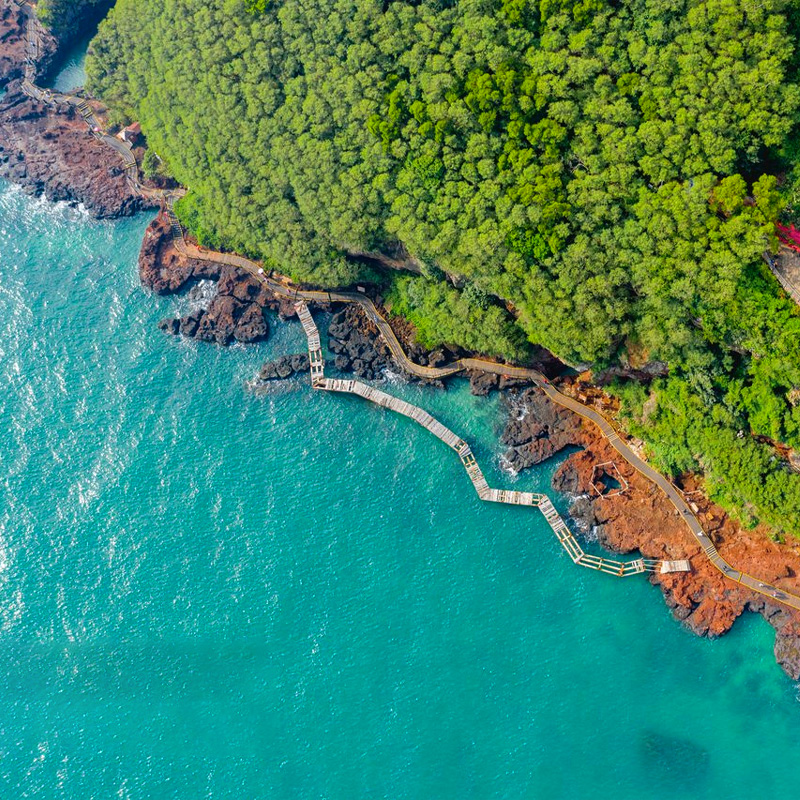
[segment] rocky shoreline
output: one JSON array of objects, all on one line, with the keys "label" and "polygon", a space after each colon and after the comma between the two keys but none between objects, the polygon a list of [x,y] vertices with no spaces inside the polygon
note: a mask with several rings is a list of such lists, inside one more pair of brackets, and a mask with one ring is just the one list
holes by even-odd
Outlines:
[{"label": "rocky shoreline", "polygon": [[85,207],[97,219],[126,216],[155,206],[136,193],[127,180],[119,156],[113,151],[91,136],[83,120],[73,107],[65,106],[57,111],[22,94],[20,82],[15,81],[8,85],[7,94],[0,101],[0,177],[19,185],[29,194]]},{"label": "rocky shoreline", "polygon": [[[26,14],[11,0],[0,0],[0,84],[6,91],[0,98],[0,177],[19,186],[32,196],[44,196],[47,200],[84,206],[97,219],[124,217],[156,206],[136,193],[127,180],[118,155],[93,137],[77,110],[67,104],[54,109],[29,97],[22,92],[26,47]],[[63,44],[44,31],[40,41],[40,57],[37,67],[39,75],[48,73]],[[95,111],[101,115],[106,108],[92,100]]]},{"label": "rocky shoreline", "polygon": [[[16,81],[21,81],[24,76],[24,67],[27,49],[25,12],[12,0],[1,0],[0,5],[0,86]],[[51,35],[44,31],[41,40],[41,51],[37,68],[40,74],[47,73],[59,49],[58,41]]]},{"label": "rocky shoreline", "polygon": [[[622,460],[595,428],[549,400],[537,389],[522,388],[517,381],[478,372],[468,375],[473,393],[480,395],[502,390],[508,407],[508,423],[501,439],[508,449],[504,458],[513,471],[525,470],[570,447],[581,448],[568,456],[553,478],[553,488],[575,497],[570,514],[578,527],[594,533],[605,548],[620,553],[638,551],[649,558],[691,558],[694,572],[650,577],[660,587],[673,614],[697,634],[712,637],[724,634],[745,610],[762,614],[776,630],[775,657],[790,677],[800,679],[800,615],[724,579],[710,564],[666,497]],[[19,82],[24,54],[24,28],[14,5],[5,0],[0,18],[0,84],[9,80],[6,97],[0,98],[0,175],[34,194],[85,206],[96,218],[119,217],[148,207],[126,181],[118,156],[90,136],[83,121],[70,107],[54,110],[22,95]],[[201,280],[215,282],[215,292],[208,305],[184,317],[161,320],[159,327],[166,332],[224,345],[260,341],[269,335],[267,308],[287,319],[295,314],[292,302],[274,296],[252,277],[234,268],[186,258],[173,247],[168,220],[162,214],[148,227],[138,262],[142,286],[158,294],[182,293]],[[724,557],[738,567],[800,594],[800,544],[777,544],[761,529],[746,531],[705,498],[690,477],[682,488],[691,495],[699,520]],[[375,328],[358,307],[334,308],[328,334],[336,369],[367,379],[379,378],[386,370],[400,371]],[[443,347],[428,353],[417,345],[409,324],[394,320],[395,331],[415,362],[436,366],[466,354]],[[308,358],[305,353],[285,356],[263,366],[259,376],[260,385],[308,372]],[[624,491],[604,491],[597,468],[603,464],[602,479],[621,477]],[[542,353],[541,369],[552,375],[554,362]],[[56,50],[54,42],[45,48],[51,57]],[[595,402],[604,403],[603,395],[594,391]]]},{"label": "rocky shoreline", "polygon": [[[760,613],[776,630],[775,659],[793,680],[800,679],[800,615],[726,579],[713,567],[667,497],[618,455],[598,429],[548,399],[540,390],[533,388],[507,395],[508,420],[501,440],[508,446],[504,459],[516,471],[532,467],[568,447],[581,448],[568,456],[551,481],[554,489],[573,498],[569,514],[578,530],[593,535],[605,549],[621,554],[639,552],[648,559],[691,559],[692,573],[653,574],[649,581],[659,586],[672,613],[696,634],[713,638],[725,634],[744,611]],[[702,495],[694,478],[687,478],[683,488],[708,536],[712,539],[723,557],[739,568],[793,592],[800,592],[800,542],[782,545],[771,540],[766,529],[744,530],[721,509]],[[601,491],[596,480],[598,468],[621,477],[623,490]]]},{"label": "rocky shoreline", "polygon": [[[584,533],[591,532],[607,550],[620,554],[637,552],[654,559],[691,559],[694,572],[651,576],[651,583],[659,586],[673,615],[699,636],[716,637],[725,634],[744,611],[759,613],[776,629],[775,658],[791,678],[800,680],[800,615],[724,579],[710,563],[667,498],[619,456],[595,427],[548,399],[538,388],[523,388],[518,381],[477,372],[468,375],[472,392],[478,396],[501,390],[507,409],[507,423],[501,439],[507,447],[503,460],[514,473],[536,466],[567,448],[576,448],[555,474],[552,488],[575,498],[569,513],[575,526]],[[224,337],[217,336],[217,306],[232,298],[275,311],[285,320],[295,315],[293,303],[270,293],[248,274],[208,262],[189,259],[174,249],[167,220],[160,215],[149,227],[140,253],[139,268],[143,286],[159,294],[182,292],[201,279],[215,281],[217,290],[199,324],[184,325],[187,319],[164,321],[160,327],[171,332],[224,344],[231,340],[228,314],[222,314]],[[745,531],[703,496],[693,482],[681,488],[689,493],[702,524],[723,555],[736,566],[790,590],[800,593],[800,545],[782,545],[771,541],[766,530]],[[336,370],[369,380],[379,378],[385,370],[401,372],[374,326],[357,306],[333,307],[328,333]],[[308,370],[308,359],[304,353],[284,356],[264,365],[254,385],[255,391],[263,391],[270,382],[304,375]],[[466,354],[456,350],[425,351],[410,338],[414,331],[400,319],[392,323],[403,344],[416,362],[436,366]],[[563,380],[559,386],[610,415],[616,411],[594,386],[565,386]],[[626,490],[603,493],[596,467],[605,464],[603,475],[621,478]],[[543,358],[541,367],[553,373],[553,362]]]}]

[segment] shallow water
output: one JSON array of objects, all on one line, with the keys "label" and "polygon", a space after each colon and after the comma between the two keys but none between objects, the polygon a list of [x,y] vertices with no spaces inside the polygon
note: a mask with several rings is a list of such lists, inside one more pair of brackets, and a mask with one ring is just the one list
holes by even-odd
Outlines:
[{"label": "shallow water", "polygon": [[[138,287],[136,256],[147,218],[100,224],[73,210],[36,201],[0,184],[0,518],[0,797],[65,798],[583,798],[736,798],[790,793],[800,777],[795,743],[800,724],[797,689],[773,663],[771,628],[753,617],[716,643],[695,638],[671,618],[658,591],[637,578],[622,581],[573,567],[536,510],[481,504],[456,457],[414,424],[352,398],[315,394],[301,381],[285,383],[258,397],[244,387],[266,359],[304,347],[300,325],[273,320],[272,338],[262,345],[224,350],[164,336],[155,327],[159,318],[188,307],[191,298],[150,298]],[[547,491],[554,463],[516,481],[501,473],[497,433],[503,421],[497,401],[471,398],[463,384],[443,393],[395,384],[392,389],[423,404],[473,443],[492,484]]]},{"label": "shallow water", "polygon": [[68,93],[84,86],[86,81],[85,61],[89,45],[94,35],[94,31],[83,34],[75,40],[71,46],[67,49],[54,66],[53,74],[43,84],[59,92]]}]

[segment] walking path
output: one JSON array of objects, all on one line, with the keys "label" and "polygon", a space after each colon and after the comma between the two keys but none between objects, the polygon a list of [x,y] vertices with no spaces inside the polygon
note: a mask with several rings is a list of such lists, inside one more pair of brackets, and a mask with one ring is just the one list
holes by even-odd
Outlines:
[{"label": "walking path", "polygon": [[539,509],[574,563],[585,567],[621,577],[656,571],[664,573],[692,570],[689,561],[662,561],[640,558],[629,563],[585,553],[548,497],[544,494],[494,489],[489,486],[467,442],[463,440],[424,410],[357,380],[327,379],[324,374],[324,360],[318,330],[305,301],[300,301],[295,306],[307,337],[313,389],[353,394],[412,419],[446,444],[457,453],[480,499],[484,501],[535,507]]},{"label": "walking path", "polygon": [[[135,190],[145,196],[162,201],[171,222],[177,250],[189,257],[242,268],[278,295],[296,300],[309,341],[313,385],[317,388],[354,393],[413,418],[456,450],[482,500],[538,506],[575,562],[614,574],[629,574],[636,562],[614,562],[583,553],[568,528],[544,495],[530,495],[489,488],[466,443],[423,411],[357,381],[334,381],[324,377],[324,361],[318,332],[304,303],[357,303],[376,326],[398,364],[410,374],[427,379],[438,379],[471,369],[527,380],[537,386],[553,401],[597,425],[614,449],[643,476],[658,486],[667,496],[712,564],[727,578],[784,605],[800,610],[800,596],[782,590],[734,568],[723,559],[686,502],[671,482],[640,458],[620,437],[611,424],[598,412],[561,393],[538,371],[481,359],[465,358],[441,367],[420,366],[409,359],[391,327],[368,297],[356,292],[332,292],[301,290],[284,277],[266,273],[256,262],[236,255],[208,251],[187,242],[172,206],[185,190],[170,191],[151,189],[142,185],[135,159],[126,143],[105,133],[85,100],[79,97],[60,94],[35,86],[36,64],[39,54],[39,24],[27,0],[15,0],[28,14],[28,50],[23,90],[31,96],[49,104],[66,103],[78,107],[93,136],[118,152],[123,159],[128,177]],[[673,569],[684,569],[688,562],[654,562],[639,558],[643,571],[659,568],[659,564],[674,564]],[[606,570],[601,564],[613,566]]]}]

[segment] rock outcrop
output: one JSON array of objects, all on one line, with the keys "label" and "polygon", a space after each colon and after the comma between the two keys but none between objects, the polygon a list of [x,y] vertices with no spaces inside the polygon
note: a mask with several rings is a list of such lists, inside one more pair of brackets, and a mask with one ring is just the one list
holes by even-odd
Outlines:
[{"label": "rock outcrop", "polygon": [[159,324],[159,328],[165,332],[174,335],[180,335],[225,346],[235,342],[252,343],[266,339],[270,330],[263,313],[263,308],[255,303],[245,303],[229,295],[216,294],[207,308],[198,308],[185,317],[164,319]]},{"label": "rock outcrop", "polygon": [[544,461],[568,446],[576,444],[580,434],[580,419],[572,413],[548,400],[542,391],[536,388],[530,388],[521,393],[509,396],[506,401],[509,407],[509,416],[501,440],[508,448],[503,456],[510,469],[519,472]]},{"label": "rock outcrop", "polygon": [[164,214],[160,214],[147,228],[140,251],[138,262],[139,276],[143,286],[159,295],[165,295],[179,292],[193,282],[204,279],[216,281],[220,278],[222,266],[213,262],[191,259],[187,258],[178,252],[173,243],[169,221]]},{"label": "rock outcrop", "polygon": [[286,355],[264,364],[259,373],[258,379],[262,382],[287,379],[295,375],[307,373],[311,370],[307,352],[298,354]]},{"label": "rock outcrop", "polygon": [[126,179],[120,157],[111,149],[92,137],[80,115],[70,106],[62,106],[58,110],[33,100],[22,93],[19,83],[12,83],[6,96],[0,100],[0,176],[23,187],[30,194],[85,207],[95,218],[109,218],[129,215],[154,205],[137,194]]},{"label": "rock outcrop", "polygon": [[[24,67],[27,47],[26,26],[26,14],[13,0],[0,0],[0,88],[11,81],[20,80],[24,77]],[[38,67],[40,74],[48,71],[58,49],[57,40],[46,31],[42,31],[40,42],[41,51]]]},{"label": "rock outcrop", "polygon": [[368,379],[377,379],[387,368],[398,369],[387,346],[383,342],[373,323],[367,319],[360,306],[348,305],[333,316],[328,331],[329,336],[328,348],[335,355],[334,366],[340,371],[353,373],[358,377]]},{"label": "rock outcrop", "polygon": [[142,285],[158,294],[180,293],[201,279],[216,281],[216,291],[207,307],[199,307],[183,318],[168,318],[161,321],[158,326],[167,333],[225,345],[235,342],[250,343],[267,339],[269,327],[263,311],[268,307],[280,308],[273,296],[258,282],[243,271],[203,260],[187,258],[174,247],[169,222],[162,213],[148,228],[139,254],[139,272]]}]

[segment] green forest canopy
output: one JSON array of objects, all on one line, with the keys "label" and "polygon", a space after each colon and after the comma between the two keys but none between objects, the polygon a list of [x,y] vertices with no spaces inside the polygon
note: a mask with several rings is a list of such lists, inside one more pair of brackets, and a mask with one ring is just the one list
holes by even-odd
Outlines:
[{"label": "green forest canopy", "polygon": [[104,15],[113,4],[114,0],[39,0],[36,6],[38,14],[42,21],[58,35],[67,40],[78,33],[81,27],[88,21],[96,21]]},{"label": "green forest canopy", "polygon": [[[631,425],[650,442],[659,464],[672,471],[703,468],[717,497],[744,516],[800,532],[800,481],[772,456],[769,446],[739,435],[741,429],[800,447],[800,409],[793,404],[800,384],[800,318],[766,271],[761,254],[774,245],[774,222],[788,201],[775,176],[785,174],[792,189],[800,103],[797,74],[799,0],[427,0],[413,3],[366,0],[119,0],[92,47],[88,68],[92,90],[141,121],[149,142],[191,192],[179,212],[203,242],[252,254],[299,279],[326,286],[351,283],[366,269],[356,255],[406,248],[423,266],[429,279],[395,279],[391,297],[423,329],[426,340],[463,340],[478,320],[487,326],[478,348],[506,356],[520,353],[516,324],[528,341],[544,345],[570,363],[608,364],[634,353],[669,363],[670,378],[649,388],[620,386]],[[734,451],[752,465],[747,482],[731,486]],[[515,324],[502,314],[506,303],[516,310]],[[455,275],[463,296],[442,279]],[[656,401],[641,411],[651,390]]]}]

